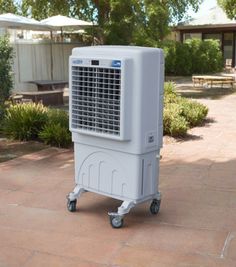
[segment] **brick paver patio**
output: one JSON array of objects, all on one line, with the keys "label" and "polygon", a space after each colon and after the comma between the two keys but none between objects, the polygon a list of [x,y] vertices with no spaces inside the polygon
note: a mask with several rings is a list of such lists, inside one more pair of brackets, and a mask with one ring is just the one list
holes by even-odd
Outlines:
[{"label": "brick paver patio", "polygon": [[125,219],[125,227],[117,230],[111,228],[108,221],[107,211],[113,210],[119,205],[119,201],[114,200],[91,193],[84,194],[79,202],[77,213],[69,213],[66,208],[66,194],[74,187],[73,172],[73,155],[72,151],[51,148],[0,164],[0,267],[18,266],[22,267],[65,266],[112,266],[133,267],[207,266],[213,267],[224,266],[236,267],[236,107],[236,95],[231,95],[219,100],[202,100],[210,109],[209,117],[214,120],[204,127],[192,129],[189,140],[166,145],[162,151],[163,158],[161,162],[160,184],[163,197],[160,215],[154,216],[149,213],[149,204],[145,204],[135,207]]}]

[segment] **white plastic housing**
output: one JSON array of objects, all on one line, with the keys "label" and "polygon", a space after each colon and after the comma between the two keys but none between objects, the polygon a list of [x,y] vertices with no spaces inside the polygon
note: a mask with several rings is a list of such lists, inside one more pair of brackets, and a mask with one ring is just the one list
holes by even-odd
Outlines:
[{"label": "white plastic housing", "polygon": [[162,146],[163,128],[162,118],[163,114],[164,59],[162,49],[125,46],[96,46],[90,47],[74,48],[70,60],[70,73],[69,77],[70,93],[70,128],[75,146],[75,181],[84,189],[121,199],[130,199],[138,201],[150,198],[157,192],[158,188],[159,159],[156,158]]},{"label": "white plastic housing", "polygon": [[[70,60],[70,118],[70,128],[73,134],[73,141],[91,145],[100,146],[108,149],[112,147],[112,149],[136,154],[140,154],[159,149],[162,145],[163,123],[162,124],[163,96],[164,72],[164,59],[162,50],[155,48],[128,47],[116,46],[96,46],[94,47],[74,48]],[[75,128],[72,123],[73,111],[73,89],[72,84],[73,80],[72,69],[74,67],[107,68],[121,71],[120,108],[120,135],[108,134],[94,131]],[[111,67],[112,61],[121,61],[120,67]],[[99,66],[92,66],[91,63],[94,60],[99,60]]]},{"label": "white plastic housing", "polygon": [[98,193],[122,200],[131,200],[138,202],[145,200],[156,194],[158,189],[159,157],[156,157],[156,152],[152,152],[141,155],[137,155],[121,152],[99,148],[92,146],[79,144],[75,143],[75,180],[78,185],[89,191]]}]

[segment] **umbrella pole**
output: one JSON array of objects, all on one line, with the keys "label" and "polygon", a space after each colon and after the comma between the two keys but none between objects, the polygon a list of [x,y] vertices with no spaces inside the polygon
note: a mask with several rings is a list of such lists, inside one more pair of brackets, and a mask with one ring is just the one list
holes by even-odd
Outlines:
[{"label": "umbrella pole", "polygon": [[63,31],[61,26],[61,42],[63,42]]},{"label": "umbrella pole", "polygon": [[51,37],[50,47],[51,61],[51,80],[53,80],[53,35],[51,30],[50,33],[50,39]]}]

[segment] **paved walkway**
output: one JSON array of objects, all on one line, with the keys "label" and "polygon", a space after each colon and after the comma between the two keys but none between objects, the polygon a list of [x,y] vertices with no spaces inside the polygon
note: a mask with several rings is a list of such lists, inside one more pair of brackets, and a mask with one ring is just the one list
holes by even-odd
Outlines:
[{"label": "paved walkway", "polygon": [[73,155],[71,151],[52,148],[48,149],[0,164],[0,266],[40,267],[107,266],[137,267],[206,266],[212,267],[225,266],[236,267],[236,95],[232,95],[219,100],[201,100],[210,107],[209,116],[212,120],[204,127],[192,129],[191,135],[187,141],[167,144],[162,151],[163,158],[161,162],[160,184],[163,195],[162,205],[160,214],[154,217],[148,213],[149,204],[144,204],[137,207],[125,218],[125,227],[118,230],[112,229],[108,222],[107,211],[113,209],[119,205],[118,201],[110,199],[94,194],[88,193],[83,196],[79,203],[79,211],[75,213],[67,213],[65,196],[73,187]]}]

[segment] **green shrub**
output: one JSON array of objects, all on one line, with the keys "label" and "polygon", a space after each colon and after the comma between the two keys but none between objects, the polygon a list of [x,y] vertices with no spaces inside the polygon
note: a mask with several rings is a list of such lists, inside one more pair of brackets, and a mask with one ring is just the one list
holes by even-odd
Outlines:
[{"label": "green shrub", "polygon": [[175,74],[178,75],[188,75],[192,74],[192,61],[189,44],[183,43],[183,44],[178,42],[176,43],[176,47],[175,66]]},{"label": "green shrub", "polygon": [[198,101],[192,101],[182,98],[180,104],[182,108],[182,112],[181,115],[184,116],[188,123],[189,123],[190,127],[193,127],[201,124],[207,115],[208,111],[208,108],[202,104],[197,102]]},{"label": "green shrub", "polygon": [[164,105],[167,105],[169,103],[177,103],[179,100],[179,96],[175,90],[175,86],[173,82],[166,82],[164,86]]},{"label": "green shrub", "polygon": [[1,129],[1,124],[3,119],[5,115],[6,108],[4,104],[0,104],[0,127]]},{"label": "green shrub", "polygon": [[62,147],[68,147],[71,143],[71,135],[67,128],[63,127],[59,124],[50,124],[52,125],[47,124],[39,134],[39,136],[45,143],[53,146]]},{"label": "green shrub", "polygon": [[3,133],[8,136],[14,139],[25,140],[32,140],[37,139],[39,131],[43,128],[47,120],[47,109],[42,104],[28,103],[24,103],[22,104],[12,105],[8,108],[7,108],[5,116],[3,122]]},{"label": "green shrub", "polygon": [[48,111],[48,121],[40,132],[39,135],[40,139],[46,143],[47,144],[59,147],[68,147],[71,143],[71,134],[69,130],[69,120],[67,111],[55,109],[52,109]]},{"label": "green shrub", "polygon": [[194,39],[188,40],[184,43],[176,42],[174,41],[162,42],[159,47],[163,48],[165,56],[165,70],[166,74],[177,75],[190,75],[196,73],[209,73],[221,71],[223,67],[223,58],[219,43],[217,40],[207,40],[203,41]]},{"label": "green shrub", "polygon": [[56,124],[60,124],[62,127],[69,128],[69,121],[68,112],[64,111],[66,110],[54,109],[48,109],[48,120],[47,124],[53,123]]},{"label": "green shrub", "polygon": [[165,83],[164,98],[163,124],[164,130],[164,134],[166,134],[177,137],[180,136],[184,136],[189,128],[196,126],[201,124],[207,115],[208,111],[208,108],[202,104],[192,100],[187,99],[182,97],[176,93],[174,83],[169,82]]},{"label": "green shrub", "polygon": [[12,89],[13,85],[12,69],[13,53],[13,49],[10,45],[8,37],[4,36],[6,37],[0,37],[0,105],[4,104],[5,101],[9,98],[11,89]]},{"label": "green shrub", "polygon": [[163,49],[165,57],[165,69],[167,73],[171,74],[175,73],[175,69],[176,55],[176,47],[175,42],[171,41],[165,41],[160,44],[160,47]]},{"label": "green shrub", "polygon": [[163,119],[164,133],[172,136],[184,136],[189,128],[188,125],[188,123],[184,117],[182,116],[181,115],[182,109],[181,111],[181,106],[175,103],[169,103],[164,109],[163,115]]},{"label": "green shrub", "polygon": [[25,140],[33,140],[39,138],[47,144],[60,147],[68,147],[71,143],[71,135],[69,131],[69,121],[68,114],[66,111],[55,109],[49,109],[45,107],[41,104],[29,103],[24,103],[22,104],[12,105],[6,109],[6,113],[3,122],[3,133],[8,136],[14,139]]}]

